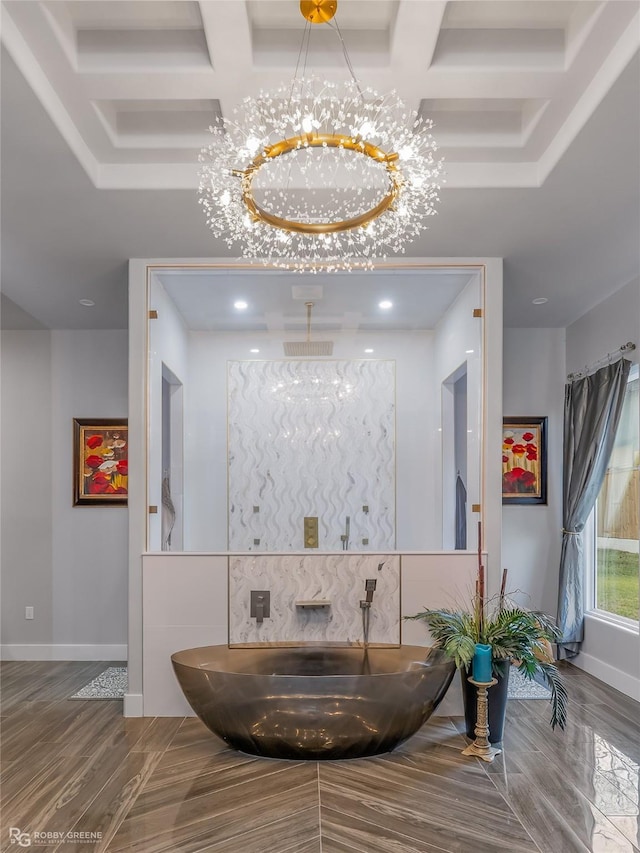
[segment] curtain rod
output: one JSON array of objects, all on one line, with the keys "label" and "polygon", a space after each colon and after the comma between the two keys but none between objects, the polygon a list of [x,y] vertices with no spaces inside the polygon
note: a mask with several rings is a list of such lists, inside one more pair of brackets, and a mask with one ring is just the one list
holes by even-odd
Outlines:
[{"label": "curtain rod", "polygon": [[631,342],[627,342],[614,351],[608,354],[597,361],[590,365],[586,365],[579,371],[567,374],[567,380],[572,381],[583,378],[599,367],[612,362],[616,357],[632,351],[636,349],[635,343]]}]

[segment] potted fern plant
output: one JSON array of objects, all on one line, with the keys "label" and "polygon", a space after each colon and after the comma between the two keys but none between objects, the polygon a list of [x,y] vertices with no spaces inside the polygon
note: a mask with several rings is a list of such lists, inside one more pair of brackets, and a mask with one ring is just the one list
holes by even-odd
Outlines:
[{"label": "potted fern plant", "polygon": [[484,644],[491,647],[492,673],[499,683],[488,691],[490,742],[501,742],[506,708],[509,669],[513,663],[528,680],[540,676],[550,689],[551,727],[564,729],[567,717],[567,692],[551,652],[551,643],[560,639],[560,633],[553,620],[543,612],[526,610],[505,599],[507,569],[503,573],[501,591],[496,601],[486,601],[484,594],[484,568],[479,560],[478,578],[471,608],[467,610],[441,609],[427,609],[407,618],[425,622],[436,647],[441,648],[453,659],[461,672],[465,702],[465,716],[468,736],[474,738],[476,706],[475,688],[467,681],[477,644]]}]

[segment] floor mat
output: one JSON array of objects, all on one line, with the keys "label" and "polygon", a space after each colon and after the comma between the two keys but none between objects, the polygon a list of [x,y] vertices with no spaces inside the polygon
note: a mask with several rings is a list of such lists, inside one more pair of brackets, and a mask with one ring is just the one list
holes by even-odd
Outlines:
[{"label": "floor mat", "polygon": [[109,667],[69,698],[74,699],[113,699],[122,698],[127,690],[128,682],[127,671],[127,667]]},{"label": "floor mat", "polygon": [[551,694],[547,686],[525,676],[515,667],[512,667],[509,674],[508,698],[513,699],[549,699]]}]

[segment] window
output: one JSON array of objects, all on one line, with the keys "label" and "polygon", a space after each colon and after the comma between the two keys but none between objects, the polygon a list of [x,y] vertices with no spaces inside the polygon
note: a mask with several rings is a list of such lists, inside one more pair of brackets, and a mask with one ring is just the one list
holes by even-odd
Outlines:
[{"label": "window", "polygon": [[610,461],[594,512],[595,541],[594,606],[598,610],[614,616],[637,621],[639,617],[639,556],[640,418],[639,380],[638,365],[633,365],[630,373],[622,412]]}]

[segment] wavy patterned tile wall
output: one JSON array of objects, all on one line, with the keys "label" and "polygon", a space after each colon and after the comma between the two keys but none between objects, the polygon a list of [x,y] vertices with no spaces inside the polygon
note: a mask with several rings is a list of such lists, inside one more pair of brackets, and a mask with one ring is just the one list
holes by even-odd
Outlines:
[{"label": "wavy patterned tile wall", "polygon": [[303,526],[305,517],[318,517],[320,550],[340,550],[348,516],[350,520],[349,548],[376,551],[395,548],[395,362],[388,360],[352,360],[338,361],[288,360],[284,361],[229,361],[228,366],[229,542],[229,550],[280,551],[305,549]]},{"label": "wavy patterned tile wall", "polygon": [[[400,556],[386,554],[278,555],[261,555],[231,557],[229,563],[229,642],[233,645],[256,645],[268,643],[318,642],[360,644],[363,639],[362,610],[359,603],[365,596],[365,579],[375,578],[377,582],[370,614],[369,641],[374,644],[395,645],[400,644]],[[270,590],[270,617],[259,624],[250,615],[251,590]],[[316,610],[300,608],[295,602],[313,600],[329,600],[331,606]]]}]

